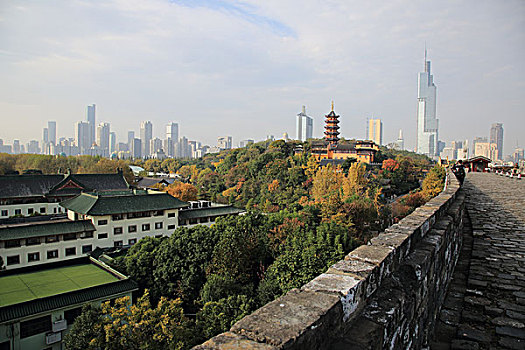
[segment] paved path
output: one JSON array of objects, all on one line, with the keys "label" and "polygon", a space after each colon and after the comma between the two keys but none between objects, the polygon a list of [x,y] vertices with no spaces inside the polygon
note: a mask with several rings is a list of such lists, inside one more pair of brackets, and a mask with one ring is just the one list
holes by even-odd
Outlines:
[{"label": "paved path", "polygon": [[491,174],[472,173],[467,176],[464,186],[468,216],[465,220],[463,248],[445,301],[440,316],[431,349],[518,349],[525,350],[525,179],[518,180]]}]

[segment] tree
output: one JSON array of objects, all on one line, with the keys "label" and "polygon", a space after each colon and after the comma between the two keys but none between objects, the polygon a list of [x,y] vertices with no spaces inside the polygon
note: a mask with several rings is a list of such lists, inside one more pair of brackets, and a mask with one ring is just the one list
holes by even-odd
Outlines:
[{"label": "tree", "polygon": [[166,187],[166,191],[171,195],[183,201],[189,201],[196,200],[197,198],[198,189],[194,186],[190,184],[186,183],[179,182],[175,182]]},{"label": "tree", "polygon": [[104,330],[102,326],[102,317],[100,309],[92,306],[91,304],[85,304],[82,308],[82,312],[75,320],[69,331],[64,338],[64,345],[66,349],[76,350],[98,349],[104,342],[105,337]]},{"label": "tree", "polygon": [[157,300],[161,295],[172,298],[181,298],[184,304],[185,309],[190,310],[195,308],[193,301],[198,298],[200,290],[206,281],[206,270],[217,242],[217,238],[216,231],[206,226],[200,225],[189,228],[179,228],[154,251],[155,256],[154,261],[155,270],[153,270],[154,286],[152,293]]},{"label": "tree", "polygon": [[245,316],[250,314],[253,310],[254,303],[250,298],[245,295],[232,295],[217,301],[213,301],[206,303],[202,309],[197,314],[197,329],[199,329],[199,333],[203,335],[203,339],[208,339],[220,333],[225,332],[231,328],[233,324]]},{"label": "tree", "polygon": [[422,186],[422,194],[427,200],[435,196],[441,192],[443,188],[446,175],[445,170],[441,166],[437,165],[431,169],[423,181]]},{"label": "tree", "polygon": [[320,168],[315,175],[313,179],[312,192],[312,196],[315,202],[320,204],[324,219],[328,219],[337,212],[342,203],[341,196],[341,187],[343,180],[343,173],[330,165]]},{"label": "tree", "polygon": [[153,273],[156,267],[155,262],[155,258],[157,254],[157,250],[161,244],[167,238],[155,238],[146,236],[138,241],[135,245],[130,248],[124,258],[124,265],[127,273],[132,279],[138,283],[141,290],[155,288],[155,282],[153,277]]},{"label": "tree", "polygon": [[183,349],[191,344],[191,334],[188,321],[184,316],[181,299],[172,300],[162,297],[155,308],[152,308],[149,299],[148,290],[144,295],[138,299],[136,304],[130,305],[129,297],[117,299],[112,307],[109,301],[102,304],[102,321],[104,332],[104,348],[108,350],[141,349]]},{"label": "tree", "polygon": [[367,186],[368,181],[365,175],[366,171],[366,167],[363,163],[357,162],[353,162],[349,169],[347,176],[344,178],[342,188],[345,199],[354,195],[359,195],[363,194]]}]

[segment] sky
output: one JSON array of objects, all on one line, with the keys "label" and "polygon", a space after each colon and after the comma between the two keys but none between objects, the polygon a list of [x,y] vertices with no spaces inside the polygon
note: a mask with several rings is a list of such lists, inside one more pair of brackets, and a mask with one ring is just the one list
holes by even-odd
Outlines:
[{"label": "sky", "polygon": [[263,140],[268,134],[280,138],[284,132],[295,138],[295,116],[304,104],[308,115],[314,117],[314,137],[322,137],[324,115],[329,112],[332,99],[340,116],[341,136],[348,138],[365,138],[367,117],[383,119],[384,143],[393,142],[402,128],[406,147],[412,150],[415,146],[418,72],[423,71],[425,44],[437,88],[437,115],[440,121],[439,137],[444,141],[471,139],[476,136],[488,136],[491,123],[503,122],[505,155],[517,146],[525,147],[525,0],[428,1],[396,0],[383,1],[323,0],[213,1],[209,0],[45,0],[0,0],[0,136],[5,142],[39,140],[48,120],[57,120],[57,135],[73,137],[75,121],[86,120],[86,105],[97,104],[97,122],[109,122],[119,141],[125,141],[128,129],[138,133],[141,120],[152,120],[154,136],[162,138],[167,122],[178,122],[181,135],[214,146],[218,136],[232,135],[235,144],[244,139]]}]

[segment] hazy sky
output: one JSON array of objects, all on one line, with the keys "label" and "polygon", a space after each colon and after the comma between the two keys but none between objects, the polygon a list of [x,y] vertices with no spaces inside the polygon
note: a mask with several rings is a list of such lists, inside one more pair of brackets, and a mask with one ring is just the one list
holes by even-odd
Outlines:
[{"label": "hazy sky", "polygon": [[304,104],[314,120],[314,136],[322,136],[323,115],[329,112],[331,99],[335,101],[336,112],[341,115],[341,132],[343,137],[365,137],[366,117],[375,116],[384,120],[384,142],[392,142],[403,128],[406,147],[414,148],[416,131],[417,73],[422,70],[425,41],[438,91],[437,112],[440,123],[440,139],[447,141],[488,135],[491,123],[503,122],[505,134],[505,153],[509,153],[516,145],[525,146],[525,0],[424,1],[404,0],[374,1],[288,0],[243,1],[93,0],[33,1],[0,0],[0,137],[10,144],[15,137],[21,140],[40,139],[47,120],[57,120],[58,135],[73,136],[75,121],[86,119],[86,105],[97,104],[97,122],[108,121],[120,140],[124,140],[127,129],[138,131],[141,120],[152,120],[155,136],[161,136],[168,121],[178,122],[182,134],[215,146],[217,136],[232,135],[235,143],[246,138],[260,140],[271,134],[280,137],[284,131],[295,138],[295,116]]}]

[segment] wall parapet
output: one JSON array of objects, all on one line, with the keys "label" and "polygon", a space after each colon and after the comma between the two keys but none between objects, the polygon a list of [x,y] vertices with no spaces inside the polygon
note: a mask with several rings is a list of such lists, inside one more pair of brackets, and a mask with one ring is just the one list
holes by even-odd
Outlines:
[{"label": "wall parapet", "polygon": [[194,350],[223,349],[368,349],[421,348],[431,339],[434,326],[457,260],[461,246],[464,206],[464,196],[459,190],[459,184],[454,176],[447,176],[447,184],[442,192],[399,222],[390,227],[369,242],[355,249],[325,272],[306,284],[267,304],[240,320],[227,332],[214,337],[204,343],[193,348]]}]

